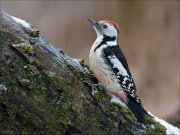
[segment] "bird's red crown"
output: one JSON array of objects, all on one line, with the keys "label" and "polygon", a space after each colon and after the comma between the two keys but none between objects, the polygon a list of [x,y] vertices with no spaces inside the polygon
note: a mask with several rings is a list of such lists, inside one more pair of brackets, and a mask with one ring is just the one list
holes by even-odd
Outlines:
[{"label": "bird's red crown", "polygon": [[111,20],[101,20],[103,21],[98,21],[102,23],[107,23],[113,25],[119,32],[120,28],[119,25],[115,22]]}]

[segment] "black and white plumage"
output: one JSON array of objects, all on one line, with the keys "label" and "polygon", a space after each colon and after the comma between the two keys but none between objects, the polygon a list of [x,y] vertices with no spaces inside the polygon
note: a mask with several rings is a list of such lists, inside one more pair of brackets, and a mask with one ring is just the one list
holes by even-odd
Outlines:
[{"label": "black and white plumage", "polygon": [[148,123],[144,116],[147,112],[145,110],[142,106],[142,104],[136,93],[136,87],[128,66],[127,62],[123,53],[121,49],[118,44],[118,42],[119,26],[115,22],[108,20],[101,21],[99,22],[93,21],[89,19],[89,20],[92,24],[96,32],[97,36],[97,38],[94,43],[90,50],[89,58],[90,66],[90,67],[95,75],[99,81],[100,84],[104,86],[108,93],[115,95],[127,105],[135,115],[138,121],[142,123]]}]

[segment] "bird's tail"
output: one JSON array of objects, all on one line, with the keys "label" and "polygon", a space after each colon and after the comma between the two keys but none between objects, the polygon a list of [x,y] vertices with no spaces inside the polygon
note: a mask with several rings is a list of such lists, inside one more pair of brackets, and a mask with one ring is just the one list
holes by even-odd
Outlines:
[{"label": "bird's tail", "polygon": [[150,123],[147,118],[147,117],[144,116],[149,115],[145,109],[143,108],[142,104],[138,102],[133,98],[130,96],[128,96],[128,104],[127,104],[130,109],[134,114],[137,119],[138,122],[145,124],[150,124]]}]

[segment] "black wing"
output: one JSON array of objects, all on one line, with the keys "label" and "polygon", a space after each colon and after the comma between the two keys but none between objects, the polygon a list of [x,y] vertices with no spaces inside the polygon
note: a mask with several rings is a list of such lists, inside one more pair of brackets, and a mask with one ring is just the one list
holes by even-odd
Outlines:
[{"label": "black wing", "polygon": [[[105,63],[106,61],[109,66],[110,64],[110,67],[113,71],[115,75],[119,81],[120,86],[124,89],[126,93],[127,93],[133,97],[137,98],[137,101],[140,102],[140,101],[137,95],[136,94],[136,87],[133,79],[130,72],[127,62],[123,53],[118,45],[114,45],[116,46],[107,47],[109,48],[104,48],[103,52],[105,61]],[[121,63],[126,70],[128,75],[124,76],[123,74],[119,74],[119,70],[121,70],[117,68],[119,67],[114,66],[115,64],[113,60],[111,59],[116,58],[121,62]]]}]

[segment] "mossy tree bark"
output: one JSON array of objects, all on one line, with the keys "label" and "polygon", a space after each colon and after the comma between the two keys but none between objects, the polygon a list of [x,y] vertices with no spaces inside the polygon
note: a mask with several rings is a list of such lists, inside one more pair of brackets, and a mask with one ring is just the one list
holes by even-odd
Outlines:
[{"label": "mossy tree bark", "polygon": [[114,103],[110,103],[111,97],[106,94],[103,89],[97,89],[95,92],[88,84],[98,83],[85,64],[74,59],[65,54],[60,50],[53,47],[50,43],[40,36],[38,31],[32,24],[30,27],[26,27],[21,23],[16,21],[9,15],[1,11],[0,12],[0,134],[36,134],[83,135],[111,135],[138,134],[136,135],[145,134],[165,134],[165,131],[158,123],[154,122],[154,128],[149,126],[145,128],[138,123],[132,113],[128,109],[124,108],[119,105]]}]

